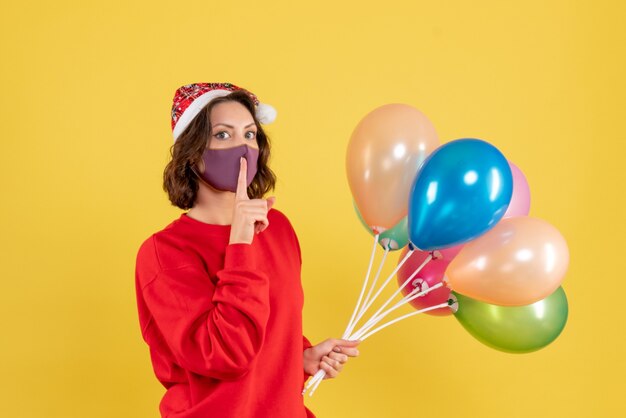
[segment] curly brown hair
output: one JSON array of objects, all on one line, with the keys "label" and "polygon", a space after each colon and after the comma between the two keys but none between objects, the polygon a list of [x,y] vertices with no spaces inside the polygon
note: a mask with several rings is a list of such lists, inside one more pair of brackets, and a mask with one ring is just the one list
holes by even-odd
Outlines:
[{"label": "curly brown hair", "polygon": [[213,107],[220,103],[235,101],[241,103],[251,113],[257,128],[256,138],[259,148],[259,155],[256,175],[247,190],[250,198],[260,198],[275,187],[276,177],[268,165],[270,154],[270,142],[255,115],[255,104],[245,91],[236,91],[225,96],[213,99],[208,105],[204,107],[181,134],[170,149],[171,159],[165,168],[163,178],[163,188],[167,193],[170,201],[173,205],[185,210],[192,208],[195,203],[199,186],[199,181],[193,170],[202,159],[202,155],[211,137],[210,113]]}]

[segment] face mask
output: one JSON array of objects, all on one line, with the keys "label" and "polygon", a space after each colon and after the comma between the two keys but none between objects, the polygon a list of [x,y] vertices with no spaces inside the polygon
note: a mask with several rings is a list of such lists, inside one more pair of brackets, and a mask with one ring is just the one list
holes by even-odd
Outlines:
[{"label": "face mask", "polygon": [[205,149],[202,157],[204,164],[204,173],[199,175],[204,181],[217,190],[236,192],[240,167],[240,158],[243,157],[247,160],[247,187],[251,184],[253,179],[257,172],[257,162],[259,154],[259,150],[245,145],[224,149]]}]

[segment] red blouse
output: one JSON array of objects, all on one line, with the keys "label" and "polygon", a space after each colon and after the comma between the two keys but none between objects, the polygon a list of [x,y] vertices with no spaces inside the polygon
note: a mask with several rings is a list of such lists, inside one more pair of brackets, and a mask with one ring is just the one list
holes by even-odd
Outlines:
[{"label": "red blouse", "polygon": [[268,214],[269,228],[255,236],[252,244],[228,244],[231,225],[210,225],[193,219],[184,214],[161,231],[148,238],[139,249],[136,266],[136,291],[140,325],[143,338],[149,346],[153,367],[157,378],[167,390],[160,404],[161,417],[179,418],[236,417],[266,417],[279,418],[314,417],[305,407],[301,393],[307,375],[303,373],[302,351],[311,345],[302,333],[303,290],[301,284],[301,255],[297,237],[287,218],[274,208]]}]

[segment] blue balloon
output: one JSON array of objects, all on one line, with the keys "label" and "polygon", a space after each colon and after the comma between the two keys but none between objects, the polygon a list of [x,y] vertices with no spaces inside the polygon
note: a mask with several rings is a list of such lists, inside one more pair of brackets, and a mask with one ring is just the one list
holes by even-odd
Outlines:
[{"label": "blue balloon", "polygon": [[469,138],[456,140],[445,144],[437,149],[425,160],[414,181],[409,200],[408,220],[410,241],[417,248],[426,251],[444,248],[464,243],[474,239],[491,229],[504,215],[512,197],[513,182],[511,170],[507,160],[497,148],[482,140]]}]

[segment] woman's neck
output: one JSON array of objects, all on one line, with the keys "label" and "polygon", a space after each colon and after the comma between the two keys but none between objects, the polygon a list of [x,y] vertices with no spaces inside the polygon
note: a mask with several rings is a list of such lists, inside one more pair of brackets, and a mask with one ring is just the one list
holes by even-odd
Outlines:
[{"label": "woman's neck", "polygon": [[219,191],[210,187],[202,182],[199,182],[199,188],[194,206],[188,211],[187,215],[194,219],[207,224],[224,225],[231,225],[235,201],[235,193],[227,191]]}]

